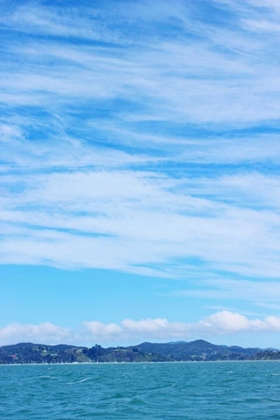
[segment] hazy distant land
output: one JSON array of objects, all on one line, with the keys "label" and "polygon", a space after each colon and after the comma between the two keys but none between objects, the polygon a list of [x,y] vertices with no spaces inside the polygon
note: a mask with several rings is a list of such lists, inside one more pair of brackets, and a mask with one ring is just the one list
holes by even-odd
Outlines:
[{"label": "hazy distant land", "polygon": [[203,340],[198,340],[190,342],[185,342],[153,343],[145,342],[138,345],[125,347],[114,347],[104,348],[99,345],[96,345],[90,348],[80,346],[66,345],[62,344],[58,345],[50,345],[27,343],[22,343],[0,347],[0,364],[59,363],[83,363],[106,362],[165,362],[188,361],[211,361],[234,360],[280,360],[280,351],[275,349],[247,348],[236,346],[215,345]]}]

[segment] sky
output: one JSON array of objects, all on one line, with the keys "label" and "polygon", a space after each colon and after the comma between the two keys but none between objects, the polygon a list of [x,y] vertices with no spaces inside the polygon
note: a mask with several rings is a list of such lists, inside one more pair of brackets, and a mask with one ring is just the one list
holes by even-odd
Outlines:
[{"label": "sky", "polygon": [[202,339],[218,344],[280,348],[280,118],[280,2],[276,0],[168,0],[83,0],[79,1],[65,0],[0,0],[0,73],[0,346],[25,341],[51,344],[66,343],[91,346],[97,343],[104,346],[136,344],[145,341],[159,342]]}]

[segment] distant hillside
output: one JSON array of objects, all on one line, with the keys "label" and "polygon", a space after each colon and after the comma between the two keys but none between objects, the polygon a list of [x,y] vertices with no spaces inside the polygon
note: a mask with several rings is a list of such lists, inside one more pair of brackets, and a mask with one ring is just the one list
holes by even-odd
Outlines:
[{"label": "distant hillside", "polygon": [[177,361],[184,360],[182,361],[193,360],[244,360],[261,352],[261,348],[244,348],[236,346],[231,346],[231,347],[219,345],[215,345],[204,340],[197,340],[192,342],[157,343],[152,343],[146,342],[134,347],[145,353],[155,353],[166,357],[171,360]]},{"label": "distant hillside", "polygon": [[113,348],[113,347],[105,349],[98,345],[96,345],[91,348],[66,345],[57,345],[53,346],[40,344],[26,343],[19,343],[19,344],[0,347],[0,364],[17,364],[40,363],[79,363],[102,362],[131,362],[154,361],[165,361],[166,359],[160,355],[144,355],[141,351],[136,348],[131,347],[127,348],[119,347]]},{"label": "distant hillside", "polygon": [[0,347],[0,364],[19,364],[42,363],[82,363],[105,362],[154,362],[177,361],[204,361],[227,360],[280,360],[280,351],[268,349],[264,350],[257,348],[244,348],[236,346],[227,346],[215,345],[203,340],[198,340],[191,342],[153,343],[145,342],[136,346],[124,347],[114,347],[104,348],[97,344],[91,348],[61,344],[52,346],[48,345],[28,343],[22,343]]}]

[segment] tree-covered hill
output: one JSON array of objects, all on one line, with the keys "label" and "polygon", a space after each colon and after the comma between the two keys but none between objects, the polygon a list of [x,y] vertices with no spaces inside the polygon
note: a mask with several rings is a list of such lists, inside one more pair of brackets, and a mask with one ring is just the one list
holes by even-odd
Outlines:
[{"label": "tree-covered hill", "polygon": [[21,343],[14,345],[9,345],[0,347],[0,364],[19,364],[42,363],[82,363],[105,362],[150,362],[181,361],[204,361],[227,360],[280,360],[280,351],[276,350],[264,350],[257,348],[244,348],[236,346],[227,346],[215,345],[203,340],[197,340],[192,342],[153,343],[145,342],[136,346],[124,347],[114,347],[104,348],[99,345],[96,345],[90,348],[80,346],[64,345],[50,345],[27,343]]},{"label": "tree-covered hill", "polygon": [[156,353],[166,357],[170,360],[178,361],[205,360],[244,360],[251,356],[253,356],[262,350],[259,348],[244,348],[236,346],[232,346],[230,347],[222,345],[215,345],[204,340],[196,340],[192,342],[187,342],[157,343],[150,343],[146,342],[137,346],[138,349],[145,353]]}]

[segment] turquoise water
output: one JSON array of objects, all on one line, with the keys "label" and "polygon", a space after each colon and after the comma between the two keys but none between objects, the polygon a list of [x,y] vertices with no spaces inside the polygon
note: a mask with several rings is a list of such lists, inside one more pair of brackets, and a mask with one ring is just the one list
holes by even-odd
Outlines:
[{"label": "turquoise water", "polygon": [[161,363],[137,364],[54,365],[0,366],[0,420],[29,420],[98,419],[102,420],[177,419],[235,419],[255,419],[280,419],[280,362],[205,362],[201,363]]}]

